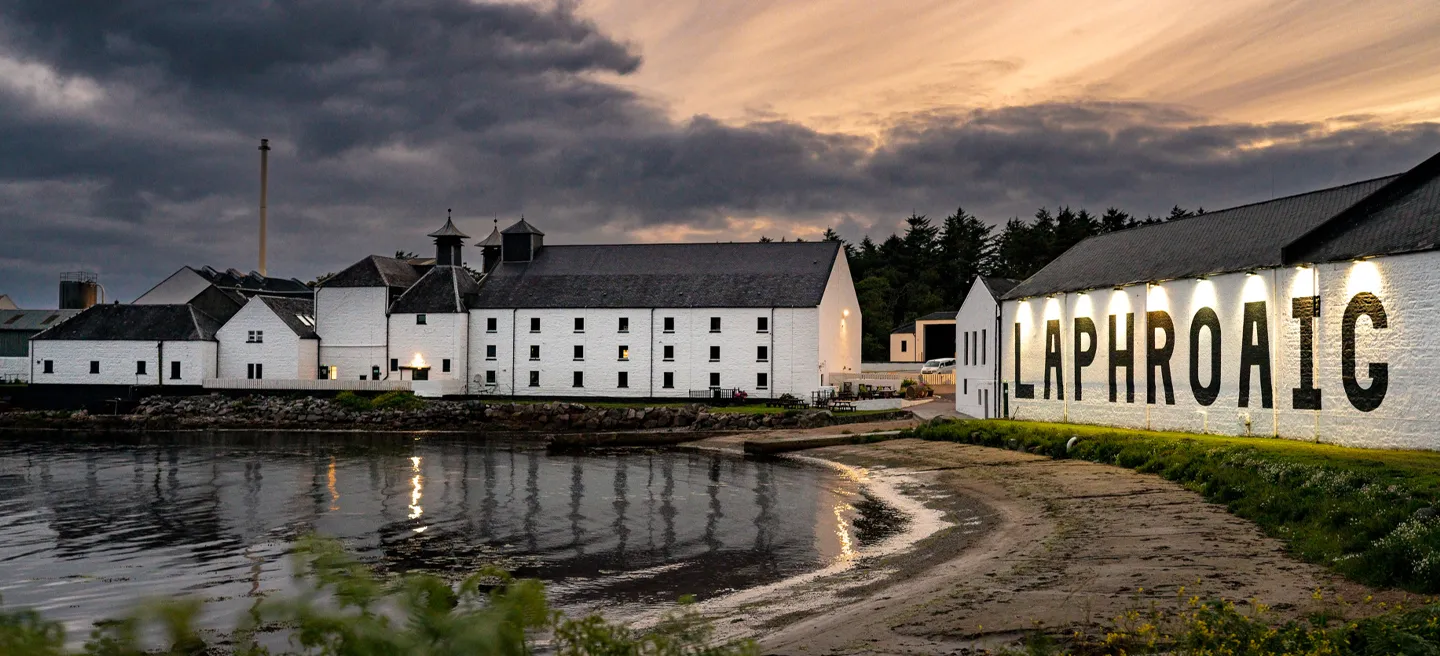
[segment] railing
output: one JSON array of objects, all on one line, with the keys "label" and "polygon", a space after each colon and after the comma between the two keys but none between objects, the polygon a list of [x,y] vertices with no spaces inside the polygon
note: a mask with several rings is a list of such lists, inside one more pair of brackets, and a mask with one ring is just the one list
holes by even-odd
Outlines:
[{"label": "railing", "polygon": [[406,380],[313,379],[207,379],[202,382],[205,389],[272,390],[337,391],[343,390],[362,391],[412,390],[412,381]]},{"label": "railing", "polygon": [[919,379],[928,385],[956,385],[956,374],[952,371],[951,373],[931,374],[920,374]]}]

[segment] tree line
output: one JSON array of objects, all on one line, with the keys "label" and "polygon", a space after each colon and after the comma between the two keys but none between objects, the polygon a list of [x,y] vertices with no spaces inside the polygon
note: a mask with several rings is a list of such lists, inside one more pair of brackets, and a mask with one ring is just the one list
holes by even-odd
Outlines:
[{"label": "tree line", "polygon": [[1175,205],[1167,216],[1139,218],[1113,207],[1098,215],[1065,206],[1052,211],[1041,207],[1030,221],[1014,217],[998,229],[960,208],[936,225],[925,214],[908,216],[903,234],[893,234],[878,243],[867,236],[857,244],[847,242],[829,228],[822,239],[844,244],[863,317],[862,357],[866,361],[889,360],[889,332],[897,326],[931,312],[957,310],[975,277],[981,275],[1025,280],[1085,237],[1203,214],[1205,209],[1188,210]]}]

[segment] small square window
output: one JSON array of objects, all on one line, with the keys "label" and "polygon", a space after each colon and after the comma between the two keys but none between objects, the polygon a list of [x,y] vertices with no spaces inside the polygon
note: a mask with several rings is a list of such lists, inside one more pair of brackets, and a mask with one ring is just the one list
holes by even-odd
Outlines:
[{"label": "small square window", "polygon": [[442,359],[442,371],[447,373],[451,371],[451,359]]},{"label": "small square window", "polygon": [[426,315],[424,314],[416,314],[416,325],[427,325]]},{"label": "small square window", "polygon": [[486,333],[493,333],[497,332],[498,328],[498,319],[494,317],[490,317],[486,319]]},{"label": "small square window", "polygon": [[629,360],[630,355],[628,345],[622,345],[618,347],[618,359],[623,361],[625,360]]},{"label": "small square window", "polygon": [[398,371],[399,367],[398,363],[398,359],[392,358],[390,361],[390,371],[394,372]]},{"label": "small square window", "polygon": [[497,372],[493,370],[487,370],[485,374],[485,382],[488,384],[495,384],[497,379],[496,376]]},{"label": "small square window", "polygon": [[667,389],[674,389],[674,372],[664,372],[663,377],[662,388]]},{"label": "small square window", "polygon": [[583,317],[578,317],[574,319],[574,332],[581,333],[585,332],[585,321]]},{"label": "small square window", "polygon": [[575,345],[573,348],[573,359],[576,361],[584,361],[584,349],[583,345]]},{"label": "small square window", "polygon": [[713,388],[718,388],[720,385],[720,373],[709,373],[709,386]]},{"label": "small square window", "polygon": [[675,332],[675,321],[674,317],[665,317],[663,320],[663,332],[667,333],[671,333]]},{"label": "small square window", "polygon": [[620,317],[618,320],[618,332],[623,333],[629,333],[629,319],[626,317]]},{"label": "small square window", "polygon": [[42,373],[49,374],[54,374],[53,360],[43,360],[43,369]]},{"label": "small square window", "polygon": [[100,374],[100,361],[90,361],[89,366],[89,374]]},{"label": "small square window", "polygon": [[136,375],[147,375],[147,365],[146,361],[141,360],[136,362]]},{"label": "small square window", "polygon": [[712,362],[718,362],[720,359],[720,346],[709,346],[709,360]]},{"label": "small square window", "polygon": [[576,388],[584,388],[584,372],[579,371],[575,371],[573,374],[573,381],[572,386]]},{"label": "small square window", "polygon": [[529,374],[529,387],[538,387],[540,384],[540,372],[536,371],[530,371]]},{"label": "small square window", "polygon": [[757,318],[757,333],[767,333],[769,330],[768,317],[761,316]]},{"label": "small square window", "polygon": [[757,361],[762,362],[768,361],[768,347],[763,345],[757,347]]},{"label": "small square window", "polygon": [[540,332],[540,318],[536,317],[532,317],[530,320],[530,332],[536,333]]},{"label": "small square window", "polygon": [[674,345],[665,345],[663,348],[663,361],[674,361]]},{"label": "small square window", "polygon": [[531,345],[529,348],[529,359],[533,361],[540,359],[540,349],[539,345]]},{"label": "small square window", "polygon": [[768,373],[758,373],[756,385],[757,389],[763,390],[768,389]]},{"label": "small square window", "polygon": [[710,317],[710,332],[715,333],[721,332],[721,317]]},{"label": "small square window", "polygon": [[623,372],[618,372],[618,380],[617,387],[623,389],[629,387],[628,382],[628,372]]},{"label": "small square window", "polygon": [[496,345],[490,344],[492,345],[486,345],[485,355],[485,359],[493,361],[497,359],[497,349]]}]

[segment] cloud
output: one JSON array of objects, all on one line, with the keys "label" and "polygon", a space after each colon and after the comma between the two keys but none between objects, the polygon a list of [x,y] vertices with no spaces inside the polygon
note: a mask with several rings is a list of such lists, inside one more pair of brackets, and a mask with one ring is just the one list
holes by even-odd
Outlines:
[{"label": "cloud", "polygon": [[[1225,123],[1182,107],[1154,103],[1052,102],[982,110],[913,112],[887,116],[872,136],[830,131],[779,116],[739,123],[702,115],[674,121],[666,105],[618,81],[641,67],[640,47],[612,37],[565,5],[478,4],[463,0],[313,0],[298,2],[169,3],[132,0],[96,6],[80,0],[14,0],[0,12],[0,188],[0,290],[33,307],[53,303],[55,274],[68,269],[97,269],[112,296],[128,301],[183,264],[251,269],[255,254],[258,137],[271,138],[270,272],[307,279],[370,253],[429,249],[424,237],[452,207],[462,228],[482,236],[491,217],[509,222],[522,212],[556,241],[707,240],[814,235],[830,224],[849,237],[889,234],[911,210],[939,215],[960,206],[994,222],[1059,203],[1163,214],[1172,204],[1215,208],[1399,171],[1440,149],[1440,125],[1391,126],[1361,116],[1335,122]],[[1018,64],[981,62],[980,68],[1005,72]]]}]

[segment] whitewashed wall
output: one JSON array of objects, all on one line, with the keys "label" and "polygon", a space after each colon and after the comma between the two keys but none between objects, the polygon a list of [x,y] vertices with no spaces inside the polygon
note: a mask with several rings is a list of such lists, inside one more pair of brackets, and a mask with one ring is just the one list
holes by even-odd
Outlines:
[{"label": "whitewashed wall", "polygon": [[822,375],[821,384],[830,385],[829,373],[859,373],[861,369],[862,316],[844,250],[840,248],[833,266],[818,311],[818,324],[814,329],[818,337],[818,367]]},{"label": "whitewashed wall", "polygon": [[373,367],[379,366],[383,375],[388,372],[387,345],[387,330],[388,290],[382,287],[368,288],[321,288],[316,291],[316,331],[320,338],[319,364],[337,367],[336,377],[357,379],[361,375],[369,376]]},{"label": "whitewashed wall", "polygon": [[[390,316],[390,358],[398,360],[401,365],[410,363],[418,353],[430,367],[428,374],[430,380],[443,380],[466,381],[469,375],[468,334],[470,315],[465,313],[426,314],[426,322],[423,326],[416,323],[417,313],[398,313]],[[411,374],[403,370],[389,373],[389,378],[409,378]],[[451,361],[451,372],[443,372],[443,362],[446,358]],[[388,361],[382,369],[382,378],[388,371]]]},{"label": "whitewashed wall", "polygon": [[7,381],[18,378],[20,381],[28,382],[30,374],[30,359],[27,357],[0,357],[0,381]]},{"label": "whitewashed wall", "polygon": [[916,346],[916,338],[914,333],[891,333],[890,338],[890,362],[919,362],[919,352]]},{"label": "whitewashed wall", "polygon": [[[1440,294],[1440,253],[1425,253],[1299,268],[1284,268],[1162,283],[1057,296],[1004,303],[1002,380],[1010,385],[1010,411],[1019,419],[1038,419],[1243,435],[1272,435],[1367,447],[1440,449],[1440,412],[1433,400],[1440,391],[1434,363],[1440,362]],[[1292,299],[1318,295],[1321,309],[1312,342],[1314,386],[1320,390],[1320,410],[1307,409],[1295,393],[1302,370],[1301,321],[1294,316]],[[1117,402],[1109,402],[1109,315],[1117,314],[1117,346],[1126,347],[1125,317],[1134,313],[1133,402],[1127,400],[1126,370],[1117,370]],[[1241,350],[1247,302],[1257,312],[1253,327],[1265,326],[1269,348],[1261,350],[1255,328],[1249,336],[1252,354],[1267,354],[1271,381],[1268,405],[1260,366],[1249,366],[1248,398],[1241,400]],[[1174,324],[1174,347],[1169,359],[1172,397],[1167,397],[1160,368],[1148,369],[1168,347],[1157,329],[1156,358],[1147,364],[1146,312],[1164,312]],[[1210,307],[1221,330],[1219,383],[1211,402],[1204,391],[1211,385],[1211,330],[1200,329],[1193,344],[1198,358],[1198,381],[1191,381],[1192,328],[1199,309]],[[1077,389],[1075,379],[1075,317],[1089,318],[1095,322],[1096,345],[1094,362],[1082,369],[1083,384]],[[1049,398],[1045,391],[1046,329],[1048,320],[1058,321],[1063,400],[1052,369]],[[1354,378],[1347,386],[1341,354],[1347,307],[1354,316]],[[1021,398],[1015,385],[1014,334],[1018,322],[1021,351],[1021,383],[1034,386],[1034,399]],[[1369,375],[1371,362],[1384,367],[1385,393],[1375,406],[1376,381]],[[1384,308],[1384,328],[1356,309]],[[1365,294],[1372,294],[1379,305],[1367,304]],[[1153,403],[1147,382],[1155,379]]]},{"label": "whitewashed wall", "polygon": [[973,417],[984,418],[996,416],[995,374],[997,369],[995,356],[997,302],[983,282],[976,278],[962,304],[956,320],[956,339],[957,351],[955,372],[956,386],[956,411]]},{"label": "whitewashed wall", "polygon": [[[257,299],[252,299],[217,332],[218,350],[218,378],[247,379],[249,364],[263,364],[263,377],[269,379],[289,379],[294,380],[315,379],[317,375],[316,352],[318,341],[314,339],[302,339],[263,302]],[[251,330],[264,331],[263,342],[258,344],[246,342]]]},{"label": "whitewashed wall", "polygon": [[[160,342],[148,341],[97,341],[40,340],[32,342],[32,354],[36,360],[34,384],[201,385],[206,378],[214,378],[216,371],[216,342],[208,341]],[[169,378],[171,361],[181,361],[181,378]],[[42,361],[49,359],[54,361],[54,373],[44,375]],[[136,361],[147,361],[146,375],[136,375]],[[100,374],[89,374],[91,360],[100,361]]]}]

